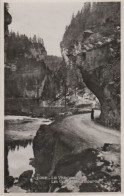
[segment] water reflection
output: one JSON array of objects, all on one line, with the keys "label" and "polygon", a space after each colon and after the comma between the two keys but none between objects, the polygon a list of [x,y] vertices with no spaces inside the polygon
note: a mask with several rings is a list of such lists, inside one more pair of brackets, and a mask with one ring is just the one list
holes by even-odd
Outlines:
[{"label": "water reflection", "polygon": [[17,140],[9,142],[6,142],[8,146],[9,150],[14,151],[15,151],[15,149],[19,150],[19,146],[20,147],[26,148],[28,144],[29,145],[30,144],[31,146],[32,142],[32,139],[28,139],[30,140]]},{"label": "water reflection", "polygon": [[[33,170],[33,173],[35,173],[35,169],[31,164],[33,160],[29,159],[34,158],[32,144],[33,139],[35,135],[41,124],[48,124],[52,123],[52,121],[48,119],[42,118],[36,118],[21,116],[5,116],[5,140],[4,145],[5,143],[4,150],[4,171],[5,177],[12,176],[15,178],[17,178],[25,171],[29,170]],[[21,190],[17,190],[17,186],[13,185],[11,188],[12,190],[10,191],[10,187],[9,190],[10,192],[21,192]]]},{"label": "water reflection", "polygon": [[[18,142],[18,145],[14,144],[14,142],[12,146],[8,146],[8,151],[6,145],[5,156],[5,173],[6,177],[8,175],[15,177],[19,177],[24,171],[31,169],[34,171],[34,168],[30,165],[29,164],[29,159],[34,157],[33,152],[32,145],[32,141],[28,140],[30,141],[22,141]],[[16,140],[15,144],[17,142]]]}]

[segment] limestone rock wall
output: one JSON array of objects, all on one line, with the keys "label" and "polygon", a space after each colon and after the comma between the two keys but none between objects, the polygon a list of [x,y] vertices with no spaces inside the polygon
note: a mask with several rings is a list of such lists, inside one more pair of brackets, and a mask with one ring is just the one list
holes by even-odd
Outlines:
[{"label": "limestone rock wall", "polygon": [[64,46],[61,42],[62,55],[64,60],[67,67],[71,66],[75,67],[76,66],[80,71],[82,75],[83,80],[88,88],[94,93],[99,100],[101,107],[101,112],[100,119],[103,124],[117,128],[119,128],[120,124],[120,26],[114,27],[111,35],[105,37],[100,33],[90,33],[87,37],[83,38],[82,42],[73,43],[70,47],[66,48]]}]

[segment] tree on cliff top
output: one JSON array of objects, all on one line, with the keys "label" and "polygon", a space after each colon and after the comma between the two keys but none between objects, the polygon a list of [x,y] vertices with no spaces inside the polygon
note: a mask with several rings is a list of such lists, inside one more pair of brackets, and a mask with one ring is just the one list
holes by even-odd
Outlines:
[{"label": "tree on cliff top", "polygon": [[[83,32],[88,29],[92,30],[94,32],[99,32],[105,36],[106,36],[106,32],[111,35],[113,27],[121,25],[120,24],[120,2],[93,2],[92,4],[88,2],[86,2],[80,12],[79,10],[76,16],[72,17],[70,24],[66,30],[64,34],[62,42],[64,46],[68,48],[69,45],[74,43],[76,41],[74,40],[81,41],[83,36]],[[106,30],[103,29],[107,28],[106,29]],[[109,26],[108,24],[109,22]]]},{"label": "tree on cliff top", "polygon": [[32,48],[30,47],[34,47],[35,49],[39,48],[42,51],[46,51],[44,46],[43,39],[41,38],[37,38],[35,34],[33,38],[30,38],[24,34],[19,34],[18,32],[16,33],[12,31],[9,34],[8,39],[7,56],[7,58],[8,62],[15,61],[15,59],[20,58],[22,56],[24,58],[26,53],[27,55],[28,53],[28,51]]}]

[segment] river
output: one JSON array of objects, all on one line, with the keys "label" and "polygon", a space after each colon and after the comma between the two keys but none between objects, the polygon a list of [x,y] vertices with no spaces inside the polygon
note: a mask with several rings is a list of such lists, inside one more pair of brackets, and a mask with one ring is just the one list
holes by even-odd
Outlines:
[{"label": "river", "polygon": [[[44,124],[49,125],[52,121],[48,119],[42,118],[35,118],[24,116],[5,116],[5,129],[4,127],[5,133],[5,176],[12,176],[15,178],[19,178],[20,175],[25,171],[29,170],[33,170],[33,173],[35,173],[35,169],[30,163],[33,158],[34,158],[32,142],[35,135],[41,124]],[[9,187],[8,192],[24,192],[23,190],[16,186],[14,186],[10,188]]]}]

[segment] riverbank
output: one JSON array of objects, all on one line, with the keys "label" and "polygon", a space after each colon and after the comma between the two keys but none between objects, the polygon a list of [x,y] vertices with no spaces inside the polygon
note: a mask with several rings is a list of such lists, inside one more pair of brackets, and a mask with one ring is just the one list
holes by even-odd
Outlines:
[{"label": "riverbank", "polygon": [[4,126],[5,134],[5,143],[9,144],[22,142],[27,140],[28,141],[33,140],[34,137],[41,124],[50,124],[52,121],[50,119],[42,118],[34,118],[27,116],[12,116],[9,115],[5,116],[5,124],[4,122],[5,128]]},{"label": "riverbank", "polygon": [[24,116],[41,117],[46,117],[48,118],[56,116],[56,114],[60,112],[64,112],[65,111],[64,107],[60,107],[40,106],[39,100],[35,99],[31,99],[27,98],[28,99],[15,98],[17,99],[11,98],[13,99],[5,99],[5,115],[15,115],[20,116],[18,115]]},{"label": "riverbank", "polygon": [[90,113],[93,104],[95,108],[99,109],[99,104],[94,101],[93,98],[94,97],[91,97],[86,94],[85,98],[84,98],[81,96],[77,95],[73,94],[75,95],[70,95],[66,96],[66,108],[65,105],[65,97],[61,96],[63,97],[56,99],[52,101],[44,101],[34,98],[11,98],[5,99],[5,115],[16,115],[27,116],[38,117],[55,118],[61,115],[61,113],[66,113],[65,116],[68,112],[72,112],[72,114],[77,114],[82,112],[83,113],[89,111]]}]

